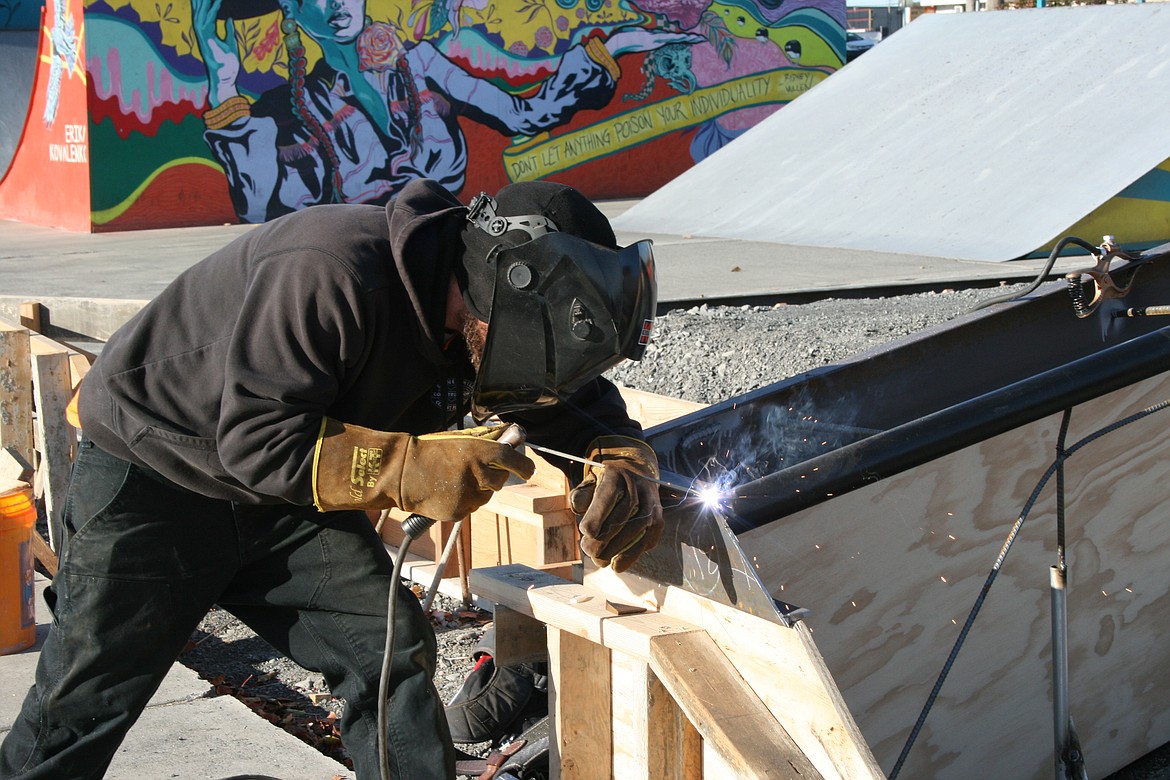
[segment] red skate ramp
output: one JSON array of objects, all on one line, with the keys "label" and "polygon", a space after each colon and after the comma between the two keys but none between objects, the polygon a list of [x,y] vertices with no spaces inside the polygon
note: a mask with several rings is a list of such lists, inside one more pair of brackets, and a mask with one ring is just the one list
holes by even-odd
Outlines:
[{"label": "red skate ramp", "polygon": [[[0,84],[0,172],[0,214],[5,218],[82,232],[90,232],[89,143],[81,0],[48,0],[40,29],[31,33],[0,32],[0,79],[7,81],[9,72],[16,76],[13,84]],[[26,85],[31,76],[31,93]]]},{"label": "red skate ramp", "polygon": [[22,133],[32,92],[37,56],[37,31],[14,31],[0,30],[0,179],[4,176],[11,162]]},{"label": "red skate ramp", "polygon": [[622,230],[708,236],[974,260],[1006,261],[1034,253],[1110,202],[1121,202],[1125,215],[1143,214],[1144,235],[1116,233],[1120,242],[1170,240],[1170,172],[1157,167],[1170,157],[1170,140],[1164,121],[1170,94],[1170,4],[1145,4],[1056,8],[921,17],[728,145],[645,198],[614,223]]}]

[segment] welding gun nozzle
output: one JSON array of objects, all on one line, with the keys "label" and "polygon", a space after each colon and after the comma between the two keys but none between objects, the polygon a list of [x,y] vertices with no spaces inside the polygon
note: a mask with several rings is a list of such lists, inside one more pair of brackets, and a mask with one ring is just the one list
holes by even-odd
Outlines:
[{"label": "welding gun nozzle", "polygon": [[522,426],[516,423],[509,423],[498,439],[499,442],[514,447],[524,443],[526,439],[526,431]]}]

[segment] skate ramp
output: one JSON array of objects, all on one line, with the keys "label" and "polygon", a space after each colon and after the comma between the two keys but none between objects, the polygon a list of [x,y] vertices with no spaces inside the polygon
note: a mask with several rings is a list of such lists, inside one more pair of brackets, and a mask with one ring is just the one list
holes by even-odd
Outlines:
[{"label": "skate ramp", "polygon": [[37,41],[38,31],[20,31],[0,30],[0,180],[7,171],[18,146],[25,123],[33,89],[37,58]]},{"label": "skate ramp", "polygon": [[[620,229],[920,255],[966,260],[1005,261],[1029,255],[1053,241],[1170,158],[1170,141],[1162,122],[1170,99],[1170,9],[1164,3],[1023,10],[921,17],[715,154],[651,194],[614,223]],[[1168,240],[1170,236],[1117,236],[1121,241]],[[1165,220],[1155,229],[1170,233]]]}]

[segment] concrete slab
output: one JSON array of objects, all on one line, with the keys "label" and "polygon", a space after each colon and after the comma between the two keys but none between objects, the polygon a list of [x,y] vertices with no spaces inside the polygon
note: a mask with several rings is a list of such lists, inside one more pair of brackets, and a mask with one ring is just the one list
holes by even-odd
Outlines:
[{"label": "concrete slab", "polygon": [[[230,696],[209,697],[213,689],[193,671],[176,663],[117,753],[106,776],[108,780],[169,780],[173,778],[227,778],[244,775],[270,777],[279,780],[328,780],[354,777],[349,769],[256,715],[243,704]],[[37,642],[27,651],[0,657],[0,741],[10,730],[32,681],[39,654],[52,618],[42,596],[49,581],[37,576]]]},{"label": "concrete slab", "polygon": [[[75,233],[0,219],[0,317],[15,319],[22,301],[37,300],[47,307],[51,326],[94,340],[103,340],[181,272],[255,226],[234,225],[98,234]],[[722,302],[906,288],[1029,281],[1044,267],[1044,260],[1024,260],[1007,263],[972,261],[921,255],[803,246],[736,239],[701,237],[690,234],[617,229],[617,238],[624,245],[646,237],[654,240],[659,273],[659,302],[674,306],[703,302]],[[639,201],[601,201],[600,207],[612,220],[621,216]],[[1053,273],[1086,267],[1085,258],[1061,259]]]}]

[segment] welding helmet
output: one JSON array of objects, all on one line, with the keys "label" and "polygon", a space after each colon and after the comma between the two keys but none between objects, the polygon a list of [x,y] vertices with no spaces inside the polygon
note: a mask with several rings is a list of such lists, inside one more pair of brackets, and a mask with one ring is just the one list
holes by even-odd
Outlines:
[{"label": "welding helmet", "polygon": [[640,360],[648,344],[656,307],[656,278],[650,240],[619,248],[608,221],[587,199],[571,187],[547,182],[509,184],[494,199],[482,193],[472,201],[464,231],[463,288],[468,306],[475,316],[488,323],[487,338],[472,397],[472,414],[477,418],[555,404],[624,359]]}]

